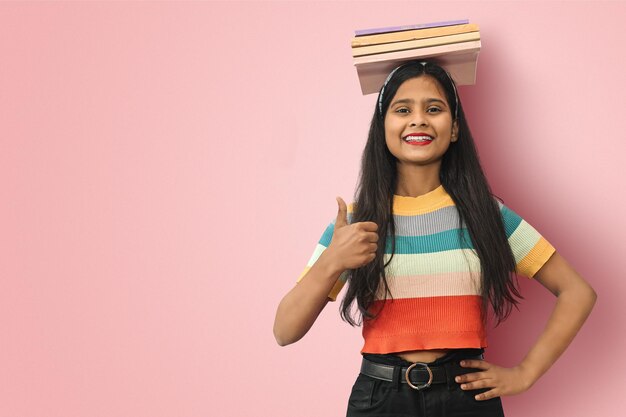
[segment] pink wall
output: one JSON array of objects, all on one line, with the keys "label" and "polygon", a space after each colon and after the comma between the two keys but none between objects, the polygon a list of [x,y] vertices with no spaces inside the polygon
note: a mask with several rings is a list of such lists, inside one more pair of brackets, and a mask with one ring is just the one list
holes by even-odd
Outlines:
[{"label": "pink wall", "polygon": [[[336,213],[335,195],[352,198],[361,154],[376,96],[361,96],[349,48],[353,29],[465,18],[480,25],[482,42],[476,85],[459,89],[486,170],[496,193],[544,234],[600,294],[595,311],[571,347],[530,392],[504,399],[507,416],[614,416],[623,414],[625,361],[618,355],[624,350],[625,282],[619,263],[626,253],[624,179],[626,83],[624,54],[626,2],[509,3],[465,2],[279,3],[2,3],[0,16],[0,416],[42,417],[177,416],[342,416],[359,363],[360,331],[340,322],[337,303],[330,305],[303,341],[281,349],[271,335],[275,308],[301,271],[326,224]],[[487,359],[502,365],[515,365],[530,347],[547,320],[554,298],[536,282],[523,282],[524,303],[508,322],[491,333]]]}]

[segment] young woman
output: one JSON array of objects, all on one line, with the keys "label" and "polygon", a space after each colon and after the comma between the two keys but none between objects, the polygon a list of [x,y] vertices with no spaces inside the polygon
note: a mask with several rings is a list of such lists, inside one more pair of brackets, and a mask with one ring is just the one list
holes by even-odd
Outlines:
[{"label": "young woman", "polygon": [[[274,327],[275,338],[281,346],[296,342],[307,333],[326,304],[336,298],[344,283],[348,283],[341,307],[341,317],[352,325],[363,325],[363,362],[348,402],[347,416],[504,416],[500,396],[522,393],[530,388],[562,354],[589,315],[597,294],[535,229],[493,196],[481,166],[453,79],[443,68],[430,61],[410,61],[392,70],[381,89],[363,155],[355,202],[349,206],[338,197],[338,214],[325,231],[296,286],[287,293],[278,306]],[[506,318],[521,297],[516,286],[515,273],[535,279],[558,298],[544,331],[521,362],[511,369],[484,360],[487,321],[491,314],[498,323]]]}]

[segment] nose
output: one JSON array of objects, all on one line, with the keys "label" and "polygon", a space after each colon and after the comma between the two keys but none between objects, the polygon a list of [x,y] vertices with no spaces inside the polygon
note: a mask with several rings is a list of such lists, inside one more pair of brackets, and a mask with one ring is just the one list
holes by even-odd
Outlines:
[{"label": "nose", "polygon": [[423,113],[419,112],[414,112],[411,121],[410,126],[426,126],[427,124],[427,119]]}]

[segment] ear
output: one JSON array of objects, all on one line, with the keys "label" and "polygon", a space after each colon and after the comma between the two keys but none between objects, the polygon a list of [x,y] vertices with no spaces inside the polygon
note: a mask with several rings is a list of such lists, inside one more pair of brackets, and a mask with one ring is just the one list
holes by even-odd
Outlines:
[{"label": "ear", "polygon": [[458,139],[458,122],[456,119],[453,123],[452,128],[451,138],[451,142],[456,142]]}]

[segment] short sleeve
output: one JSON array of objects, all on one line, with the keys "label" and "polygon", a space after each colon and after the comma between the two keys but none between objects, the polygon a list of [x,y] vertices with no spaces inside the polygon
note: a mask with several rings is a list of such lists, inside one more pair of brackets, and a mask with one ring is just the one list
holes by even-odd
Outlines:
[{"label": "short sleeve", "polygon": [[[322,235],[315,247],[315,248],[311,256],[304,269],[298,278],[296,282],[300,282],[319,258],[324,251],[328,248],[332,239],[335,223],[335,218],[328,225]],[[347,281],[349,270],[345,270],[340,276],[328,295],[331,301],[335,301],[339,293]],[[351,219],[352,215],[351,211],[352,205],[348,205],[348,223],[351,223]]]},{"label": "short sleeve", "polygon": [[515,259],[516,265],[516,272],[524,277],[532,278],[536,273],[548,260],[553,255],[556,250],[537,230],[523,219],[516,213],[505,205],[498,201],[503,220],[507,238]]}]

